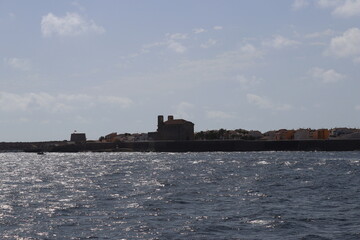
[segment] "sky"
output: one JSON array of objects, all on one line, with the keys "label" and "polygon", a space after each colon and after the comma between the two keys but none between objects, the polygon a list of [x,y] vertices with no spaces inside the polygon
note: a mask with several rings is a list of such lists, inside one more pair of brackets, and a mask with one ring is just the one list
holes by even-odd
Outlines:
[{"label": "sky", "polygon": [[71,132],[85,132],[88,139],[96,139],[112,132],[125,133],[137,133],[155,131],[157,127],[157,115],[169,115],[194,122],[196,131],[224,128],[266,131],[280,129],[352,127],[360,129],[360,0],[196,0],[136,0],[61,0],[36,0],[32,1],[0,0],[0,141],[34,141],[69,140]]}]

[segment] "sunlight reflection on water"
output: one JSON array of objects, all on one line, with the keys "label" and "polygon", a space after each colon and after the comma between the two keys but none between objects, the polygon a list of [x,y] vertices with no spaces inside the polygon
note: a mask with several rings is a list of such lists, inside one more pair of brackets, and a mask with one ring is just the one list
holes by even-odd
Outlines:
[{"label": "sunlight reflection on water", "polygon": [[0,206],[0,239],[77,239],[86,238],[129,239],[275,239],[291,236],[296,239],[314,236],[319,238],[347,236],[355,239],[360,236],[360,209],[358,205],[360,198],[360,152],[341,153],[262,152],[260,153],[78,153],[74,154],[52,153],[41,156],[28,153],[1,153]]}]

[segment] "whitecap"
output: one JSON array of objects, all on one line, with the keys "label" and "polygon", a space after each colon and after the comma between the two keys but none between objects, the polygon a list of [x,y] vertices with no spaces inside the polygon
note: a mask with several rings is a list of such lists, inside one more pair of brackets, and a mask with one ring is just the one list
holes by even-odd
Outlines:
[{"label": "whitecap", "polygon": [[138,208],[141,206],[139,204],[135,202],[136,203],[131,203],[127,205],[127,208]]},{"label": "whitecap", "polygon": [[0,209],[5,210],[12,211],[13,210],[12,206],[6,204],[2,204],[1,206],[0,204]]},{"label": "whitecap", "polygon": [[267,225],[273,222],[269,220],[254,219],[256,220],[251,220],[247,221],[247,223],[255,225]]},{"label": "whitecap", "polygon": [[264,161],[260,161],[255,164],[259,165],[266,165],[271,164],[269,162],[262,160]]}]

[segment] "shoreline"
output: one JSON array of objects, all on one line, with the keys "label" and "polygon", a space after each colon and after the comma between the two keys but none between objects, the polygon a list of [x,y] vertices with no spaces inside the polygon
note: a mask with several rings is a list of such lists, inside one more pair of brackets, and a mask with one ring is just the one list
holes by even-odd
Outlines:
[{"label": "shoreline", "polygon": [[340,139],[332,139],[330,140],[286,140],[278,141],[256,140],[204,140],[182,141],[155,141],[133,142],[116,142],[110,143],[94,142],[90,141],[81,143],[77,143],[64,141],[30,142],[0,142],[0,152],[214,152],[218,151],[225,152],[232,152],[237,151],[241,152],[262,151],[355,151],[360,150],[360,139],[352,139],[348,140]]}]

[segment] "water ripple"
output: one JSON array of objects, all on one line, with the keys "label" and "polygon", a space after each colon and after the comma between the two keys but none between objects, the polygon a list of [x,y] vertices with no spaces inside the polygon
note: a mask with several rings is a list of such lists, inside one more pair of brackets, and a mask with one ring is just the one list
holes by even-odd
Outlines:
[{"label": "water ripple", "polygon": [[0,239],[181,239],[360,239],[360,152],[325,153],[321,152],[262,152],[260,153],[70,153],[50,153],[42,156],[28,153],[0,153]]}]

